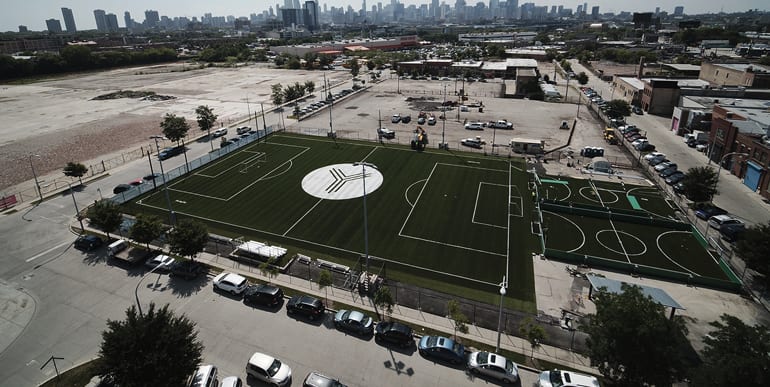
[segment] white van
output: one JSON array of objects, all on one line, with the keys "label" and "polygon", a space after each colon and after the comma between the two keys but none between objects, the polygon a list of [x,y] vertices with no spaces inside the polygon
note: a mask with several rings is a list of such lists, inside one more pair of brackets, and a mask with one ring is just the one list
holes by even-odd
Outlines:
[{"label": "white van", "polygon": [[217,372],[217,368],[212,365],[200,365],[196,370],[191,379],[189,386],[192,387],[218,387]]},{"label": "white van", "polygon": [[129,243],[124,239],[120,239],[108,245],[107,250],[109,256],[114,256],[120,252],[128,248],[129,247]]}]

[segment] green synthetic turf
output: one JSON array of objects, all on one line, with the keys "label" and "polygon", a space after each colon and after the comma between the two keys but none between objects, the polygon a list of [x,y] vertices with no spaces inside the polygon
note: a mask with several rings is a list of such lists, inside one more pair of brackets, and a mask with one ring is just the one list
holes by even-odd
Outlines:
[{"label": "green synthetic turf", "polygon": [[[363,198],[344,200],[322,200],[305,193],[301,186],[302,177],[323,166],[364,160],[377,166],[384,178],[382,186],[367,195],[369,255],[387,261],[387,274],[391,278],[413,281],[421,279],[432,288],[489,302],[496,300],[496,285],[507,271],[510,285],[506,303],[529,312],[535,310],[532,253],[538,251],[538,239],[530,232],[533,206],[528,188],[528,177],[522,161],[486,157],[458,152],[430,150],[419,152],[404,147],[365,142],[331,140],[324,138],[282,134],[269,137],[268,141],[249,145],[172,182],[169,191],[177,218],[191,217],[206,221],[211,232],[233,237],[271,242],[287,248],[291,254],[299,251],[353,266],[364,252]],[[166,206],[164,193],[159,190],[126,205],[130,212],[164,213]],[[508,193],[509,178],[513,193]]]}]

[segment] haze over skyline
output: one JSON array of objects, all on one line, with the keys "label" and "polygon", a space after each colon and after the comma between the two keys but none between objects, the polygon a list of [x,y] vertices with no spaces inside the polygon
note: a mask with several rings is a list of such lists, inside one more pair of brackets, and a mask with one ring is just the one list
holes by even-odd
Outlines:
[{"label": "haze over skyline", "polygon": [[[211,13],[216,16],[248,16],[252,13],[260,13],[277,4],[283,4],[283,0],[227,0],[216,2],[196,0],[165,0],[161,2],[145,0],[139,0],[128,3],[112,0],[69,0],[58,2],[47,0],[28,0],[26,1],[13,1],[5,5],[4,11],[0,16],[0,31],[17,31],[19,25],[24,25],[34,31],[46,30],[45,19],[57,19],[64,23],[60,7],[72,8],[78,30],[96,29],[96,25],[93,10],[102,8],[105,12],[117,14],[120,27],[124,27],[123,13],[128,10],[138,23],[144,20],[144,10],[156,10],[162,15],[173,17],[182,16],[200,18],[205,13]],[[675,6],[683,6],[686,14],[730,12],[740,12],[752,9],[767,10],[767,2],[763,0],[735,0],[728,3],[714,0],[685,0],[650,2],[641,2],[634,0],[596,0],[587,2],[589,9],[598,4],[601,13],[609,12],[618,13],[622,11],[637,12],[654,12],[656,7],[671,14]],[[520,5],[526,2],[532,2],[539,6],[561,5],[574,10],[585,1],[555,0],[519,0]],[[336,0],[318,0],[319,8],[323,9],[324,3],[329,7],[346,7],[350,5],[356,10],[361,9],[362,1]],[[407,6],[413,4],[429,4],[431,0],[400,0]],[[378,1],[367,0],[367,8],[376,5]],[[455,0],[443,0],[454,8]],[[380,0],[384,7],[391,0]],[[470,5],[475,4],[477,0],[465,1]],[[484,0],[485,5],[489,6],[489,0]]]}]

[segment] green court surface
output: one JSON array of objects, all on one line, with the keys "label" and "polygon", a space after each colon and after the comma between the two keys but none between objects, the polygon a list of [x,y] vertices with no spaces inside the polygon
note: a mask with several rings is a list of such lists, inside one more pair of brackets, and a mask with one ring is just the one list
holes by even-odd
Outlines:
[{"label": "green court surface", "polygon": [[[508,306],[528,311],[535,311],[532,253],[540,250],[537,236],[531,233],[533,205],[528,188],[528,176],[521,160],[498,159],[463,153],[432,150],[417,152],[406,147],[282,134],[269,136],[268,141],[251,144],[172,182],[169,191],[178,218],[188,217],[204,221],[212,233],[249,240],[267,241],[287,248],[290,254],[299,252],[356,268],[364,251],[363,195],[341,200],[313,196],[306,191],[304,179],[318,169],[364,161],[377,168],[382,177],[382,186],[367,189],[366,200],[369,254],[380,264],[385,261],[387,277],[419,284],[442,291],[492,303],[499,299],[496,288],[504,274],[509,278]],[[140,197],[126,205],[128,212],[166,214],[166,202],[162,189]],[[337,176],[337,182],[324,188],[332,192],[344,184],[361,184],[353,175]],[[368,176],[363,186],[369,185],[373,178]]]}]

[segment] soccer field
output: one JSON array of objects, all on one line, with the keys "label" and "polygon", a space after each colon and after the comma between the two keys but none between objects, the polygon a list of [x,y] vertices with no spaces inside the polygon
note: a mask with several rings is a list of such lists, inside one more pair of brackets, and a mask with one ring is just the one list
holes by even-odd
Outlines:
[{"label": "soccer field", "polygon": [[[264,142],[253,143],[170,183],[169,194],[178,218],[189,217],[205,221],[213,233],[250,240],[269,241],[287,248],[290,255],[299,252],[353,266],[365,252],[364,214],[364,190],[365,196],[369,254],[385,264],[387,277],[486,302],[498,300],[497,288],[504,274],[508,276],[507,306],[529,311],[535,310],[532,252],[539,252],[539,242],[531,227],[533,204],[530,198],[523,160],[482,157],[461,152],[428,150],[420,152],[404,147],[368,142],[345,141],[281,134],[271,136]],[[130,212],[163,214],[166,210],[165,194],[160,190],[140,197],[126,206]]]}]

